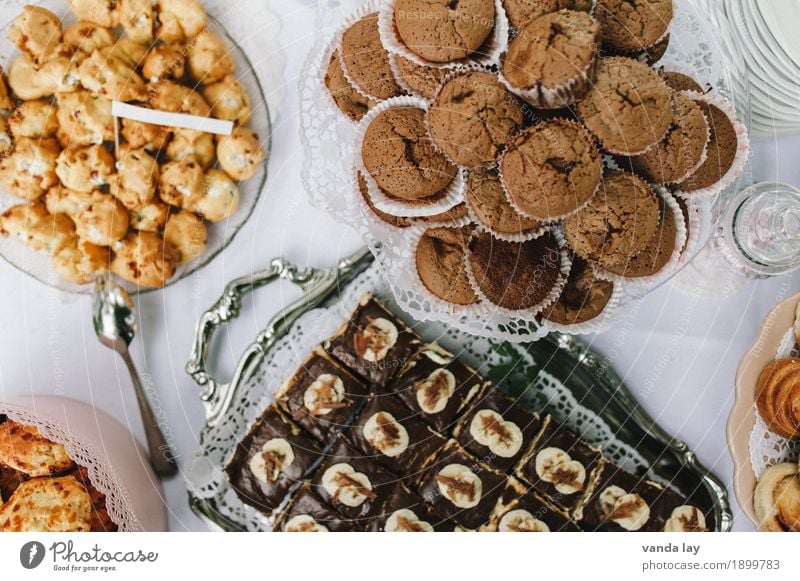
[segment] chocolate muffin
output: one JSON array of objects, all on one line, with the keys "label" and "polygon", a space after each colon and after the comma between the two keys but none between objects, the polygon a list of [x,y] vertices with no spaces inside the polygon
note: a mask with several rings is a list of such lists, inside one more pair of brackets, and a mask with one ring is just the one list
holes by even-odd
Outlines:
[{"label": "chocolate muffin", "polygon": [[442,86],[427,114],[427,121],[432,140],[453,162],[470,168],[493,163],[507,143],[523,122],[523,111],[521,102],[506,89],[494,74],[481,71],[471,71],[452,78]]},{"label": "chocolate muffin", "polygon": [[519,30],[524,28],[532,21],[544,15],[561,10],[566,9],[591,13],[594,6],[594,0],[503,0],[502,4],[504,8],[510,24],[513,28]]},{"label": "chocolate muffin", "polygon": [[619,275],[629,277],[643,277],[655,275],[665,267],[675,251],[677,232],[677,226],[674,212],[668,207],[663,199],[659,197],[660,213],[659,226],[655,234],[644,249],[624,263],[607,265],[606,270]]},{"label": "chocolate muffin", "polygon": [[558,283],[561,276],[560,264],[561,254],[556,238],[551,232],[527,242],[511,242],[500,240],[485,232],[480,232],[470,240],[468,258],[475,281],[487,298],[496,305],[512,310],[527,309],[532,308],[544,301]]},{"label": "chocolate muffin", "polygon": [[672,112],[669,89],[660,78],[657,73],[644,64],[626,57],[611,57],[601,59],[593,87],[577,106],[578,114],[586,126],[602,143],[605,149],[612,153],[631,155],[641,154],[663,138],[672,122]]},{"label": "chocolate muffin", "polygon": [[574,211],[586,203],[596,192],[602,173],[602,160],[590,137],[580,125],[571,121],[559,119],[531,127],[518,136],[503,157],[500,166],[500,173],[505,189],[518,209],[531,217],[547,220],[561,217]]},{"label": "chocolate muffin", "polygon": [[341,63],[337,50],[332,54],[324,79],[325,85],[339,110],[350,118],[356,121],[360,120],[376,103],[372,100],[365,97],[350,85],[343,72],[341,67]]},{"label": "chocolate muffin", "polygon": [[401,95],[403,92],[394,77],[389,61],[389,56],[381,41],[378,29],[378,13],[376,12],[365,16],[353,24],[343,33],[341,45],[341,54],[343,66],[350,78],[362,91],[378,100],[382,100]]},{"label": "chocolate muffin", "polygon": [[542,312],[543,319],[562,325],[570,325],[579,324],[594,319],[602,313],[612,296],[614,287],[614,283],[597,278],[588,262],[575,254],[572,259],[572,266],[564,289],[556,302]]},{"label": "chocolate muffin", "polygon": [[359,192],[371,212],[382,221],[397,228],[406,228],[410,226],[412,222],[409,218],[396,216],[389,214],[378,209],[374,204],[369,195],[368,188],[366,180],[361,172],[357,172],[357,180]]},{"label": "chocolate muffin", "polygon": [[588,90],[594,78],[601,32],[599,22],[587,13],[568,10],[563,10],[542,16],[532,21],[511,40],[508,51],[502,61],[503,75],[511,86],[519,90],[521,95],[536,107],[550,109],[571,105],[582,98]]},{"label": "chocolate muffin", "polygon": [[691,91],[701,93],[703,93],[703,89],[699,83],[690,76],[679,72],[669,71],[662,71],[661,75],[667,85],[675,91]]},{"label": "chocolate muffin", "polygon": [[457,168],[436,150],[427,133],[423,110],[411,107],[395,107],[383,111],[372,120],[364,135],[361,154],[365,168],[375,180],[380,188],[390,196],[405,200],[417,201],[434,196],[449,186],[457,172]]},{"label": "chocolate muffin", "polygon": [[702,101],[697,102],[701,107],[706,117],[710,130],[710,137],[708,143],[706,161],[687,179],[678,184],[681,191],[692,192],[712,186],[721,180],[732,167],[736,157],[738,146],[738,138],[735,126],[725,112],[715,105]]},{"label": "chocolate muffin", "polygon": [[651,183],[660,184],[680,182],[692,174],[703,160],[709,135],[708,125],[700,105],[684,94],[673,91],[671,98],[673,122],[663,140],[643,154],[629,158],[630,165],[633,171]]},{"label": "chocolate muffin", "polygon": [[672,0],[597,0],[595,14],[602,24],[603,36],[603,42],[612,49],[625,52],[631,52],[649,48],[661,41],[668,30],[673,16],[673,5]]},{"label": "chocolate muffin", "polygon": [[464,261],[465,249],[474,226],[463,227],[437,227],[426,230],[420,238],[416,251],[416,268],[422,283],[434,295],[444,300],[455,304],[464,305],[474,304],[478,299],[468,280]]},{"label": "chocolate muffin", "polygon": [[410,51],[427,61],[434,63],[446,63],[464,59],[477,51],[489,40],[495,25],[494,1],[490,0],[461,0],[455,3],[450,0],[397,0],[394,9],[394,25],[401,40]]},{"label": "chocolate muffin", "polygon": [[443,212],[429,216],[422,216],[413,218],[413,223],[426,224],[431,224],[451,222],[451,221],[461,219],[466,217],[468,213],[468,209],[465,203],[462,202],[451,208]]},{"label": "chocolate muffin", "polygon": [[477,169],[470,171],[467,180],[466,196],[475,216],[482,224],[496,232],[503,234],[515,234],[536,231],[543,227],[543,222],[522,215],[508,202],[497,170]]},{"label": "chocolate muffin", "polygon": [[396,69],[403,82],[411,89],[422,97],[431,100],[436,96],[437,90],[448,73],[448,69],[432,66],[420,65],[412,61],[401,56],[395,56]]},{"label": "chocolate muffin", "polygon": [[578,255],[603,266],[626,264],[629,259],[645,249],[658,229],[660,214],[658,197],[641,178],[622,172],[611,171],[604,176],[600,191],[587,206],[565,220],[564,225],[565,234],[570,245]]}]

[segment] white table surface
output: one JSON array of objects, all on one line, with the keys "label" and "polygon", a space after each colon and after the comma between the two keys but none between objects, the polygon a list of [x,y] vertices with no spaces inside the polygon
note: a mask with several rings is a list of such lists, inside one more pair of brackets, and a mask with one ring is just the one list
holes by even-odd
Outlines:
[{"label": "white table surface", "polygon": [[[204,418],[196,387],[184,371],[198,316],[216,300],[227,280],[266,266],[271,258],[280,255],[301,265],[328,266],[362,246],[354,233],[307,204],[300,181],[302,153],[298,136],[296,79],[314,38],[313,0],[272,1],[282,20],[282,43],[288,56],[285,85],[286,95],[275,126],[267,187],[255,212],[232,245],[205,270],[164,291],[137,297],[140,330],[132,351],[142,374],[156,385],[158,395],[153,405],[169,417],[170,441],[179,459],[186,459],[197,448],[197,435]],[[731,299],[710,301],[690,298],[667,285],[652,293],[605,334],[587,339],[597,351],[607,356],[650,414],[668,431],[687,441],[703,463],[729,484],[733,466],[725,443],[725,423],[733,398],[733,379],[739,359],[751,343],[766,313],[777,302],[800,288],[800,274],[751,283]],[[61,395],[87,401],[131,426],[144,442],[133,391],[121,360],[97,343],[90,324],[90,300],[59,294],[0,261],[0,399],[36,394]],[[237,356],[274,312],[296,296],[294,288],[280,287],[258,291],[239,319],[222,334],[218,352],[220,375],[230,371]],[[781,180],[800,186],[799,136],[755,142],[753,167],[755,180]],[[180,477],[165,485],[171,531],[201,531],[207,528],[188,508],[185,486]],[[736,530],[752,530],[751,524],[739,510],[731,491]]]}]

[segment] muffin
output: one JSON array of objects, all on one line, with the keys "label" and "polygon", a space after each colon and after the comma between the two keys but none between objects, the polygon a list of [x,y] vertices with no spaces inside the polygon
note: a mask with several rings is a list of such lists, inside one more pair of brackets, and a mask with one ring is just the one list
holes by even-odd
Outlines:
[{"label": "muffin", "polygon": [[199,0],[157,0],[158,9],[157,16],[158,22],[156,30],[156,37],[165,42],[183,42],[200,34],[207,27],[207,17],[203,6]]},{"label": "muffin", "polygon": [[411,107],[395,107],[383,111],[372,120],[365,132],[361,149],[361,154],[365,169],[387,195],[404,200],[417,201],[432,197],[446,189],[456,176],[457,168],[436,150],[426,131],[424,110]]},{"label": "muffin", "polygon": [[559,283],[561,276],[561,254],[556,237],[551,232],[527,242],[511,242],[498,239],[486,232],[479,232],[470,239],[468,247],[468,260],[474,281],[488,300],[495,304],[510,310],[530,309],[542,303]]},{"label": "muffin", "polygon": [[439,87],[444,80],[448,73],[448,69],[433,66],[421,65],[399,55],[394,55],[396,72],[402,81],[410,89],[427,100],[433,100]]},{"label": "muffin", "polygon": [[207,84],[217,82],[235,71],[235,64],[230,50],[218,35],[209,31],[203,31],[188,44],[188,67],[190,75],[195,81]]},{"label": "muffin", "polygon": [[352,81],[361,91],[377,100],[382,100],[401,95],[403,91],[395,80],[389,61],[389,54],[382,44],[378,29],[378,13],[374,12],[363,17],[347,28],[342,35],[340,51],[343,69]]},{"label": "muffin", "polygon": [[220,167],[230,176],[236,180],[243,181],[253,178],[257,173],[259,167],[266,156],[266,152],[255,132],[248,128],[238,126],[231,135],[221,137],[217,144],[217,156]]},{"label": "muffin", "polygon": [[563,10],[542,16],[532,21],[511,40],[507,53],[502,61],[502,71],[507,82],[535,107],[548,109],[559,108],[570,105],[584,97],[593,80],[597,64],[599,43],[601,32],[599,22],[587,13],[568,10]]},{"label": "muffin", "polygon": [[543,310],[542,317],[547,320],[562,325],[572,325],[584,323],[597,317],[602,313],[612,297],[615,283],[597,278],[588,262],[575,254],[572,258],[572,264],[566,284],[557,301],[552,305]]},{"label": "muffin", "polygon": [[631,258],[644,250],[658,230],[661,215],[658,197],[645,182],[635,176],[617,171],[610,171],[604,175],[600,190],[587,206],[565,220],[564,229],[568,241],[575,253],[606,268],[615,265],[623,265]]},{"label": "muffin", "polygon": [[635,60],[623,57],[601,58],[594,84],[586,96],[577,106],[579,116],[588,129],[600,140],[608,152],[629,155],[637,155],[645,152],[652,146],[663,139],[672,122],[672,109],[669,89],[654,70]]},{"label": "muffin", "polygon": [[508,201],[500,180],[499,174],[495,170],[480,169],[469,172],[465,194],[474,215],[483,225],[500,234],[515,234],[532,232],[540,229],[544,226],[541,221],[524,216],[517,211]]},{"label": "muffin", "polygon": [[472,71],[451,78],[441,88],[427,114],[427,122],[431,138],[436,146],[453,162],[468,167],[474,167],[494,163],[499,154],[523,122],[523,111],[521,103],[502,85],[496,75],[481,71]]},{"label": "muffin", "polygon": [[65,150],[58,156],[55,171],[59,179],[64,186],[75,191],[87,193],[109,184],[112,176],[115,172],[115,159],[102,145],[94,145],[85,148]]},{"label": "muffin", "polygon": [[442,226],[427,229],[422,235],[417,245],[415,258],[417,272],[424,286],[434,295],[448,302],[460,305],[469,305],[475,303],[478,299],[468,280],[464,259],[466,246],[474,226],[452,227]]},{"label": "muffin", "polygon": [[617,275],[634,278],[652,276],[662,271],[669,262],[676,249],[677,226],[675,213],[666,204],[663,198],[659,197],[659,204],[660,218],[658,227],[654,235],[643,250],[623,263],[606,265],[606,270]]},{"label": "muffin", "polygon": [[334,102],[340,111],[355,121],[359,121],[377,102],[364,96],[352,87],[342,71],[341,62],[338,51],[334,51],[329,61],[324,80],[325,85]]},{"label": "muffin", "polygon": [[708,141],[706,161],[685,180],[679,183],[678,187],[681,191],[689,193],[710,187],[719,182],[732,168],[736,158],[739,144],[739,138],[734,124],[725,112],[716,105],[703,101],[698,101],[710,128],[710,136]]},{"label": "muffin", "polygon": [[177,252],[157,234],[146,232],[129,233],[127,237],[114,246],[115,255],[110,267],[112,273],[129,282],[142,286],[158,288],[163,287],[166,283],[175,273],[177,261]]},{"label": "muffin", "polygon": [[665,83],[671,88],[676,91],[690,91],[700,93],[702,94],[704,91],[700,84],[690,76],[681,72],[671,71],[662,71],[661,75]]},{"label": "muffin", "polygon": [[501,160],[500,171],[503,184],[512,202],[518,209],[529,217],[548,220],[566,215],[583,206],[596,192],[602,173],[602,160],[590,138],[579,124],[568,120],[558,119],[531,127],[518,136]]},{"label": "muffin", "polygon": [[357,180],[359,192],[370,211],[380,220],[396,228],[407,228],[412,224],[412,220],[408,218],[396,216],[379,210],[372,201],[369,195],[368,186],[366,180],[361,172],[357,172]]},{"label": "muffin", "polygon": [[664,139],[643,154],[625,159],[622,164],[629,162],[632,170],[650,183],[663,184],[681,182],[693,173],[705,159],[707,143],[709,139],[709,127],[700,105],[684,94],[674,91],[671,96],[673,123]]},{"label": "muffin", "polygon": [[519,30],[523,29],[532,21],[544,15],[566,9],[590,13],[593,9],[594,5],[594,0],[501,0],[510,24],[514,29]]},{"label": "muffin", "polygon": [[603,42],[614,50],[625,52],[631,52],[649,48],[661,41],[667,32],[673,16],[673,5],[672,0],[597,0],[595,14],[602,24]]},{"label": "muffin", "polygon": [[493,31],[495,22],[494,2],[490,0],[464,0],[454,3],[449,0],[397,0],[394,7],[393,20],[399,38],[407,48],[422,59],[434,63],[447,63],[464,59],[479,50],[490,37]]}]

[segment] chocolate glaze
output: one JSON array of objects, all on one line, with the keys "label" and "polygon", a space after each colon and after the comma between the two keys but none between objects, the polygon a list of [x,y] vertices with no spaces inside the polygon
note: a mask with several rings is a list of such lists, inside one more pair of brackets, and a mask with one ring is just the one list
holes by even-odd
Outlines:
[{"label": "chocolate glaze", "polygon": [[384,532],[387,519],[395,512],[402,509],[412,510],[419,519],[431,525],[435,532],[453,532],[455,523],[437,514],[433,507],[425,503],[421,497],[401,484],[395,490],[392,496],[385,502],[380,513],[373,518],[368,529],[373,532]]},{"label": "chocolate glaze", "polygon": [[[226,470],[229,481],[236,493],[243,502],[269,515],[278,507],[292,487],[303,479],[321,458],[321,449],[301,428],[282,413],[276,405],[272,403],[251,428],[248,434],[237,446]],[[258,479],[249,466],[250,459],[261,452],[262,445],[272,438],[282,438],[289,442],[295,455],[293,463],[282,471],[274,482],[268,483]]]},{"label": "chocolate glaze", "polygon": [[[319,348],[309,356],[302,365],[284,384],[276,396],[276,401],[294,420],[324,445],[328,444],[338,432],[342,431],[350,422],[358,409],[369,395],[369,389],[363,382],[333,360]],[[344,387],[344,400],[339,403],[343,406],[331,410],[324,414],[313,415],[304,405],[304,395],[307,388],[323,374],[331,374],[341,379]]]},{"label": "chocolate glaze", "polygon": [[543,499],[521,482],[511,477],[508,482],[507,486],[502,496],[502,500],[498,505],[493,516],[491,529],[496,531],[503,516],[510,511],[519,509],[527,511],[535,518],[545,523],[549,528],[551,532],[580,532],[580,528],[564,513]]},{"label": "chocolate glaze", "polygon": [[354,523],[338,515],[331,505],[319,497],[312,489],[310,483],[305,483],[296,493],[277,518],[273,528],[274,531],[284,532],[287,522],[296,515],[309,515],[318,523],[326,527],[329,532],[350,532],[358,530]]}]

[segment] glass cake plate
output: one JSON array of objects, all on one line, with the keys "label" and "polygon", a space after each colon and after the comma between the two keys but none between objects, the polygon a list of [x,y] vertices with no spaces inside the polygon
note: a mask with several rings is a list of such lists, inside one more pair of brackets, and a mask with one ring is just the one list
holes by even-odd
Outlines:
[{"label": "glass cake plate", "polygon": [[[256,67],[232,35],[234,31],[243,38],[247,38],[235,11],[222,6],[210,6],[209,13],[209,29],[219,35],[231,48],[231,55],[236,65],[236,75],[245,87],[251,102],[252,116],[247,125],[259,135],[267,154],[256,175],[252,179],[239,183],[241,201],[237,212],[229,219],[219,223],[207,225],[208,235],[206,247],[203,253],[191,261],[178,267],[176,274],[169,280],[166,286],[174,284],[206,266],[228,246],[253,212],[267,179],[267,166],[271,144],[271,122],[268,101],[257,72],[263,71],[263,67]],[[0,255],[10,264],[40,281],[65,292],[79,294],[91,294],[94,285],[77,285],[61,278],[52,270],[48,253],[37,252],[14,239],[0,237]],[[0,31],[0,60],[5,70],[19,51],[8,38],[9,21]],[[36,4],[48,9],[61,18],[63,24],[72,24],[76,19],[68,10],[65,0],[45,0]],[[0,190],[0,213],[23,201]],[[142,293],[156,290],[121,282],[128,290]]]},{"label": "glass cake plate", "polygon": [[[183,467],[192,509],[212,527],[230,531],[271,530],[271,519],[242,503],[230,486],[223,470],[238,442],[273,399],[273,395],[287,377],[292,374],[317,344],[334,334],[351,313],[361,295],[368,292],[401,317],[392,292],[372,254],[365,250],[328,269],[299,268],[278,258],[266,269],[230,282],[218,302],[201,317],[187,372],[201,387],[200,397],[205,407],[206,421],[200,433],[200,447]],[[643,474],[656,481],[674,487],[709,514],[709,529],[728,532],[733,522],[727,492],[722,482],[701,465],[687,445],[664,432],[641,408],[609,364],[571,336],[555,333],[525,347],[511,343],[476,337],[439,322],[414,323],[406,316],[405,321],[427,341],[436,341],[490,378],[503,390],[535,411],[546,411],[582,435],[589,442],[603,449],[604,456],[630,471]],[[290,282],[300,288],[303,296],[273,318],[242,355],[231,380],[223,383],[212,376],[208,364],[210,347],[215,331],[238,316],[244,295],[279,279]]]},{"label": "glass cake plate", "polygon": [[[507,312],[488,308],[479,317],[460,313],[445,301],[435,300],[421,287],[412,260],[408,260],[405,233],[366,218],[366,211],[355,184],[355,178],[349,160],[353,160],[355,124],[337,110],[322,82],[337,30],[364,2],[353,0],[319,0],[316,44],[310,53],[300,80],[300,130],[305,154],[302,177],[306,192],[312,204],[327,211],[339,221],[352,227],[375,255],[392,282],[394,296],[401,308],[418,320],[436,320],[480,336],[520,342],[540,339],[549,331],[533,317],[512,315]],[[735,104],[739,120],[749,129],[750,101],[746,70],[728,32],[729,24],[718,3],[705,0],[675,0],[675,17],[671,26],[669,49],[657,66],[689,73]],[[714,226],[731,194],[739,190],[746,171],[721,194],[695,202],[698,224],[696,237],[677,264],[643,284],[623,285],[622,307],[656,289],[693,260],[715,233]],[[605,322],[611,323],[616,318],[612,312]],[[372,0],[377,8],[381,0]]]}]

